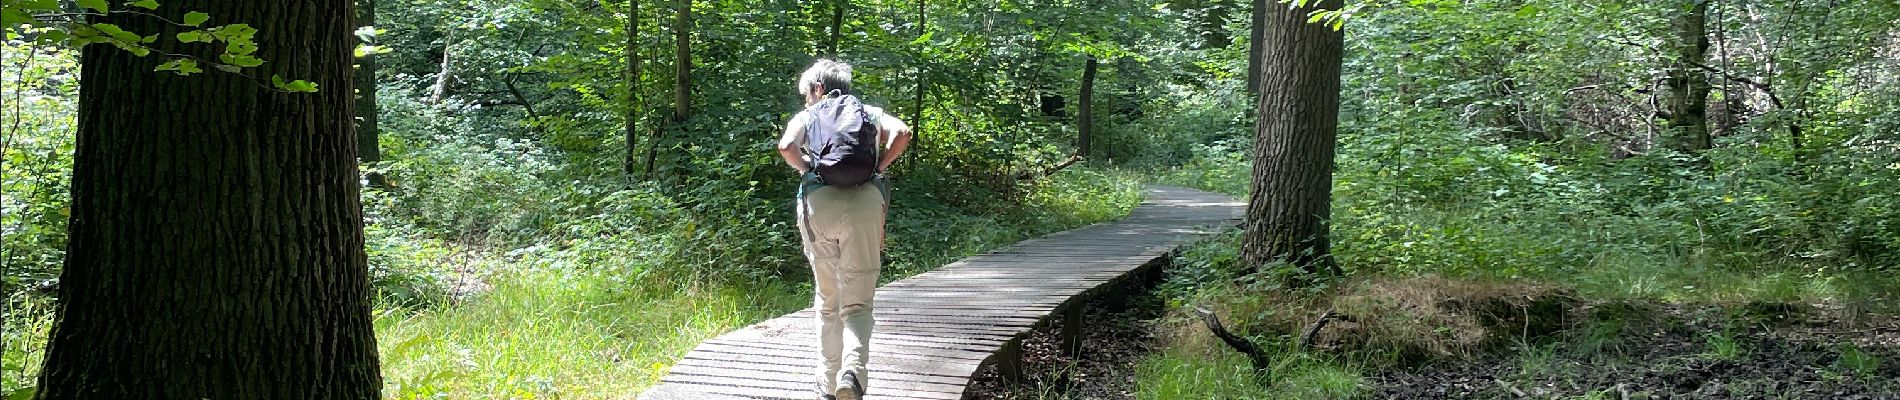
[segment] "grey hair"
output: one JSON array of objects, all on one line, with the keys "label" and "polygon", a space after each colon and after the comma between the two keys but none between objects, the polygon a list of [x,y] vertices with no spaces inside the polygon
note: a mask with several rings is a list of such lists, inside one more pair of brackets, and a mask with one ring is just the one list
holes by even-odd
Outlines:
[{"label": "grey hair", "polygon": [[801,96],[806,94],[812,86],[821,85],[827,92],[835,90],[847,94],[851,93],[852,65],[839,61],[820,58],[812,66],[802,73],[798,81],[796,90]]}]

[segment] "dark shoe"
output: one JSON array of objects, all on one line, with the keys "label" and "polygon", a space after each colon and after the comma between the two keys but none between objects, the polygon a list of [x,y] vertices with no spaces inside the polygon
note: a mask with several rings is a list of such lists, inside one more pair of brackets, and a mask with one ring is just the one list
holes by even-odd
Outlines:
[{"label": "dark shoe", "polygon": [[848,371],[844,373],[843,381],[839,383],[840,387],[836,391],[836,400],[861,400],[864,393],[864,388],[855,371]]}]

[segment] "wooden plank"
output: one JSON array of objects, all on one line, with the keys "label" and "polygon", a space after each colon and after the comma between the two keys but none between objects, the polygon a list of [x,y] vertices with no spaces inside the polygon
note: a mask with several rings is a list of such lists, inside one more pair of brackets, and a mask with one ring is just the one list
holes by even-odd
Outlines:
[{"label": "wooden plank", "polygon": [[[752,385],[792,389],[815,386],[815,379],[809,370],[796,372],[755,370],[737,370],[693,365],[677,366],[668,373],[672,375],[688,375],[706,378],[714,378],[722,382],[743,382]],[[870,390],[894,390],[908,392],[933,392],[960,395],[967,383],[967,379],[953,383],[931,382],[905,379],[904,375],[872,373],[866,383]]]}]

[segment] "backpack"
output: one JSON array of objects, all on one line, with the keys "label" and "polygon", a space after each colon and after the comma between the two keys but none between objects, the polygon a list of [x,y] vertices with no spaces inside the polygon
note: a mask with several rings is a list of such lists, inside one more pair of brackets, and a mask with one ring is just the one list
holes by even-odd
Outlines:
[{"label": "backpack", "polygon": [[806,131],[806,141],[803,151],[812,159],[812,169],[822,184],[848,187],[866,183],[873,179],[878,161],[877,151],[879,131],[877,126],[870,121],[870,115],[857,97],[850,95],[840,95],[830,97],[808,108],[812,120]]}]

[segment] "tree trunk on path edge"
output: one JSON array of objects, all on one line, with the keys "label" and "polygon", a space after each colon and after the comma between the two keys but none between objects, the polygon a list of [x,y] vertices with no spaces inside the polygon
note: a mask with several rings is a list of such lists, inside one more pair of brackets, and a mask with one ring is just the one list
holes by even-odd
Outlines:
[{"label": "tree trunk on path edge", "polygon": [[1328,224],[1340,97],[1343,34],[1322,23],[1307,23],[1311,8],[1339,9],[1341,0],[1327,0],[1308,7],[1276,10],[1268,15],[1261,27],[1260,77],[1252,186],[1245,220],[1241,256],[1253,271],[1271,262],[1282,261],[1310,273],[1339,272],[1329,253]]}]

